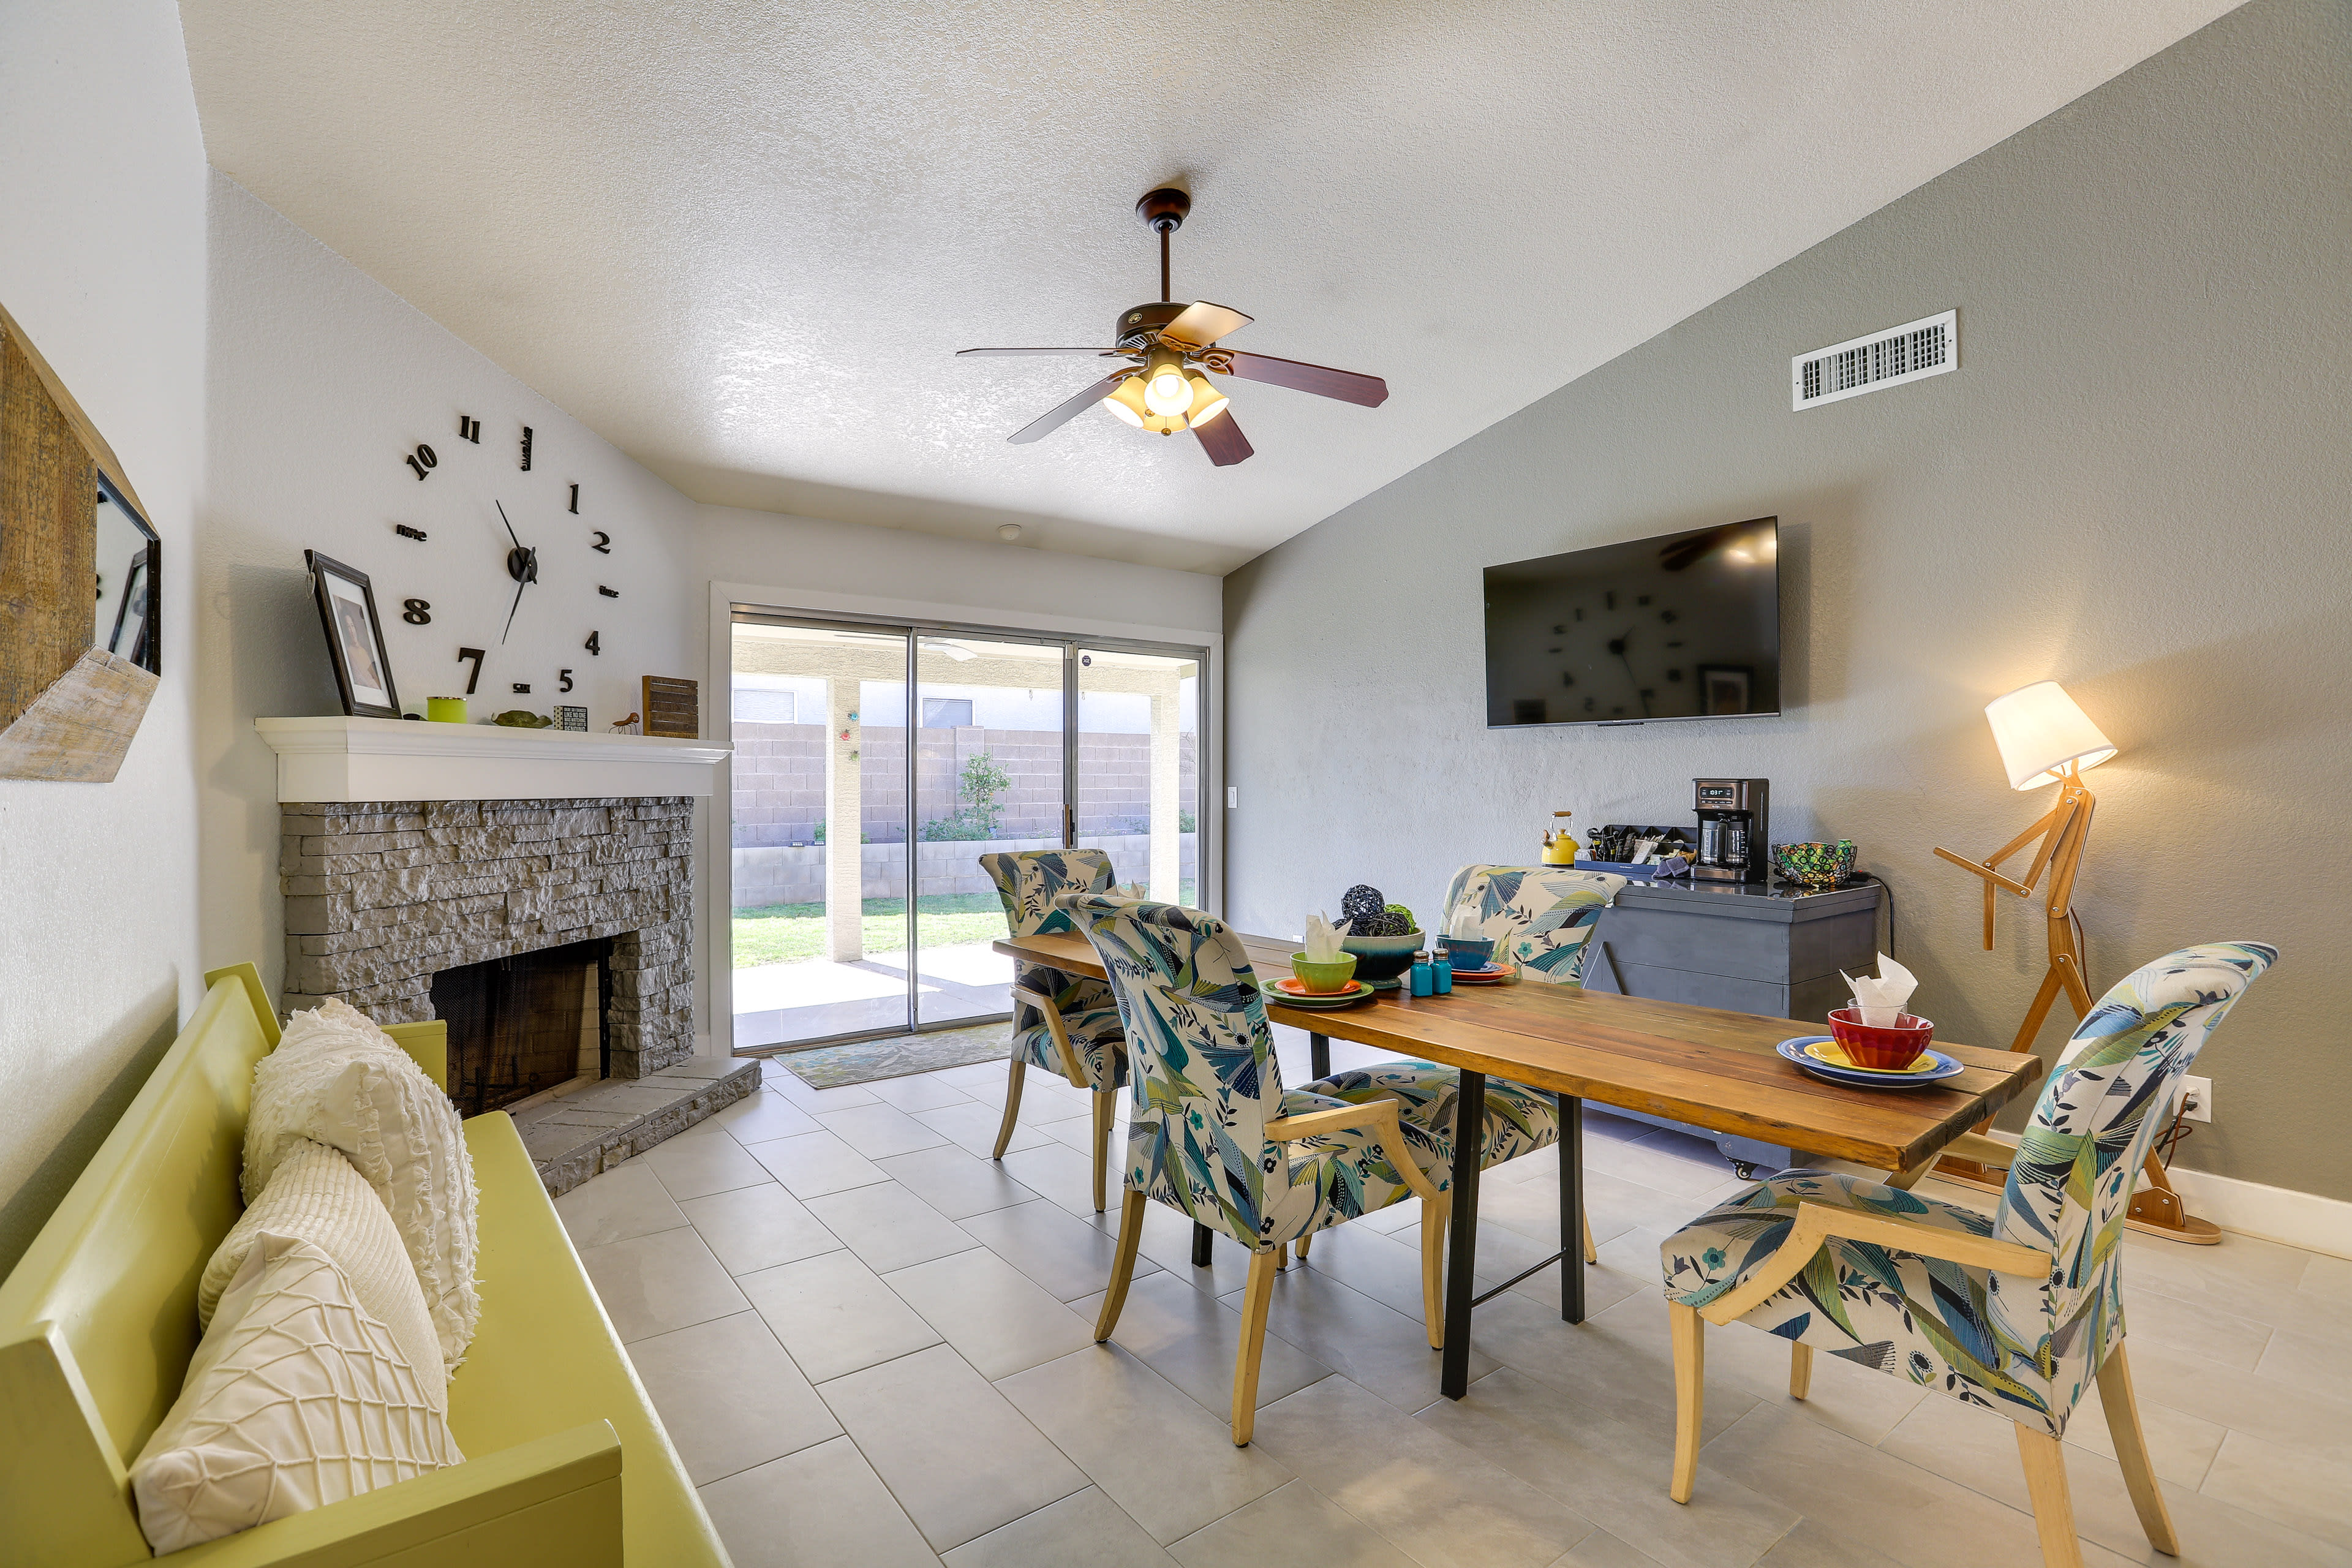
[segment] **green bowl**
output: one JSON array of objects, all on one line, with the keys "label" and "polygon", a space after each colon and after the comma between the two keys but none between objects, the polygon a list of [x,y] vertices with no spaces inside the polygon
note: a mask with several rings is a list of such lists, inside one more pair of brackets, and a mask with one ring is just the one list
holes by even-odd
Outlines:
[{"label": "green bowl", "polygon": [[1309,993],[1328,994],[1344,991],[1353,977],[1358,957],[1352,953],[1344,953],[1339,961],[1321,963],[1309,962],[1302,952],[1293,954],[1292,964],[1294,974]]}]

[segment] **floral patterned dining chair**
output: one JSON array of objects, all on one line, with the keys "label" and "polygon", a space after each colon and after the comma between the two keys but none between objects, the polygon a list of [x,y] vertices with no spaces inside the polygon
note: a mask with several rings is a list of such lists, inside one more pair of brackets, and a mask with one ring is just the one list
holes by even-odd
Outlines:
[{"label": "floral patterned dining chair", "polygon": [[2274,946],[2247,942],[2191,946],[2140,969],[2112,988],[2073,1033],[2016,1148],[1969,1134],[1953,1151],[2010,1166],[2004,1192],[1993,1216],[1853,1175],[1821,1170],[1783,1171],[1719,1205],[1666,1239],[1661,1252],[1675,1362],[1677,1434],[1670,1493],[1679,1502],[1692,1496],[1701,1430],[1704,1324],[1744,1321],[1791,1342],[1791,1395],[1804,1398],[1816,1347],[2012,1420],[2047,1568],[2078,1568],[2082,1563],[2060,1444],[2072,1411],[2095,1381],[2128,1491],[2151,1545],[2174,1556],[2179,1547],[2146,1450],[2125,1355],[2120,1247],[2133,1188],[2155,1139],[2170,1121],[2181,1080],[2220,1019],[2278,956]]},{"label": "floral patterned dining chair", "polygon": [[[1470,865],[1457,870],[1446,892],[1441,932],[1453,934],[1457,911],[1471,910],[1481,936],[1495,942],[1496,962],[1517,967],[1522,980],[1580,986],[1590,940],[1601,914],[1626,882],[1624,877],[1549,866]],[[1459,1080],[1452,1070],[1419,1061],[1334,1075],[1333,1082],[1344,1099],[1376,1091],[1393,1092],[1417,1108],[1423,1121],[1451,1125],[1450,1096]],[[1514,1136],[1505,1146],[1490,1151],[1489,1163],[1556,1144],[1559,1124],[1557,1096],[1497,1079],[1488,1083],[1487,1098],[1513,1124]],[[1588,1216],[1578,1215],[1585,1262],[1598,1261]]]},{"label": "floral patterned dining chair", "polygon": [[1384,1096],[1357,1105],[1331,1097],[1318,1083],[1286,1090],[1253,968],[1230,928],[1212,916],[1179,906],[1081,893],[1061,899],[1101,959],[1124,1024],[1132,1073],[1124,1199],[1114,1267],[1095,1333],[1100,1343],[1117,1326],[1134,1268],[1146,1202],[1159,1202],[1236,1241],[1251,1253],[1231,1412],[1233,1441],[1246,1446],[1253,1431],[1259,1367],[1273,1282],[1286,1247],[1323,1229],[1415,1196],[1421,1198],[1423,1307],[1431,1323],[1439,1323],[1444,1204],[1432,1169],[1451,1163],[1447,1134],[1402,1126],[1401,1102]]},{"label": "floral patterned dining chair", "polygon": [[[1055,1072],[1092,1095],[1093,1196],[1097,1213],[1107,1210],[1108,1139],[1115,1121],[1117,1090],[1127,1082],[1128,1067],[1118,1017],[1109,989],[1099,980],[1028,963],[1016,963],[1013,990],[1013,1011],[1006,1102],[992,1159],[1002,1160],[1014,1131],[1027,1069],[1032,1064]],[[1097,848],[985,853],[978,860],[999,892],[1011,934],[1017,936],[1073,931],[1071,917],[1054,901],[1064,893],[1104,890],[1113,884],[1113,868],[1109,855]]]}]

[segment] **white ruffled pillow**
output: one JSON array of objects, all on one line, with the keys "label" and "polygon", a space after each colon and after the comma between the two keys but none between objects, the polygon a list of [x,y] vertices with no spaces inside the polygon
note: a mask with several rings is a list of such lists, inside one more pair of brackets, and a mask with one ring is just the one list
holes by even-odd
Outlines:
[{"label": "white ruffled pillow", "polygon": [[445,1408],[448,1373],[417,1277],[402,1240],[377,1193],[340,1152],[304,1138],[281,1158],[259,1201],[249,1206],[212,1256],[200,1279],[197,1306],[200,1327],[210,1327],[220,1298],[264,1233],[313,1242],[341,1267],[361,1308],[386,1326],[436,1408]]},{"label": "white ruffled pillow", "polygon": [[181,1394],[130,1468],[142,1530],[157,1553],[169,1552],[463,1461],[439,1405],[439,1380],[410,1365],[390,1329],[360,1307],[349,1277],[315,1242],[261,1232],[255,1236],[194,1356]]},{"label": "white ruffled pillow", "polygon": [[475,1184],[456,1108],[400,1047],[362,1014],[335,999],[289,1019],[278,1046],[257,1066],[244,1152],[243,1189],[249,1205],[260,1199],[278,1164],[306,1138],[341,1152],[377,1193],[398,1230],[416,1275],[448,1370],[459,1366],[478,1324],[480,1308],[473,1279],[477,1247]]}]

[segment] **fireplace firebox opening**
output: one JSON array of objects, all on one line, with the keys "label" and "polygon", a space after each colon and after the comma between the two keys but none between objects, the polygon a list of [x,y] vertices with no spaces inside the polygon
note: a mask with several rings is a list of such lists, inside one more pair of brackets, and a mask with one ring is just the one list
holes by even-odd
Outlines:
[{"label": "fireplace firebox opening", "polygon": [[429,984],[434,1015],[448,1023],[448,1091],[463,1114],[470,1116],[503,1108],[582,1077],[604,1078],[610,1073],[613,938],[604,937],[520,953],[437,972]]}]

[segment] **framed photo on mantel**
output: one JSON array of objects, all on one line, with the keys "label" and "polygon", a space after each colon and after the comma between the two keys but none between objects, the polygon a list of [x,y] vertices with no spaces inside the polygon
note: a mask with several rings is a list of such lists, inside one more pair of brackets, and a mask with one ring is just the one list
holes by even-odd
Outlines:
[{"label": "framed photo on mantel", "polygon": [[394,719],[403,718],[369,576],[314,551],[305,550],[305,559],[325,632],[344,713],[348,715]]}]

